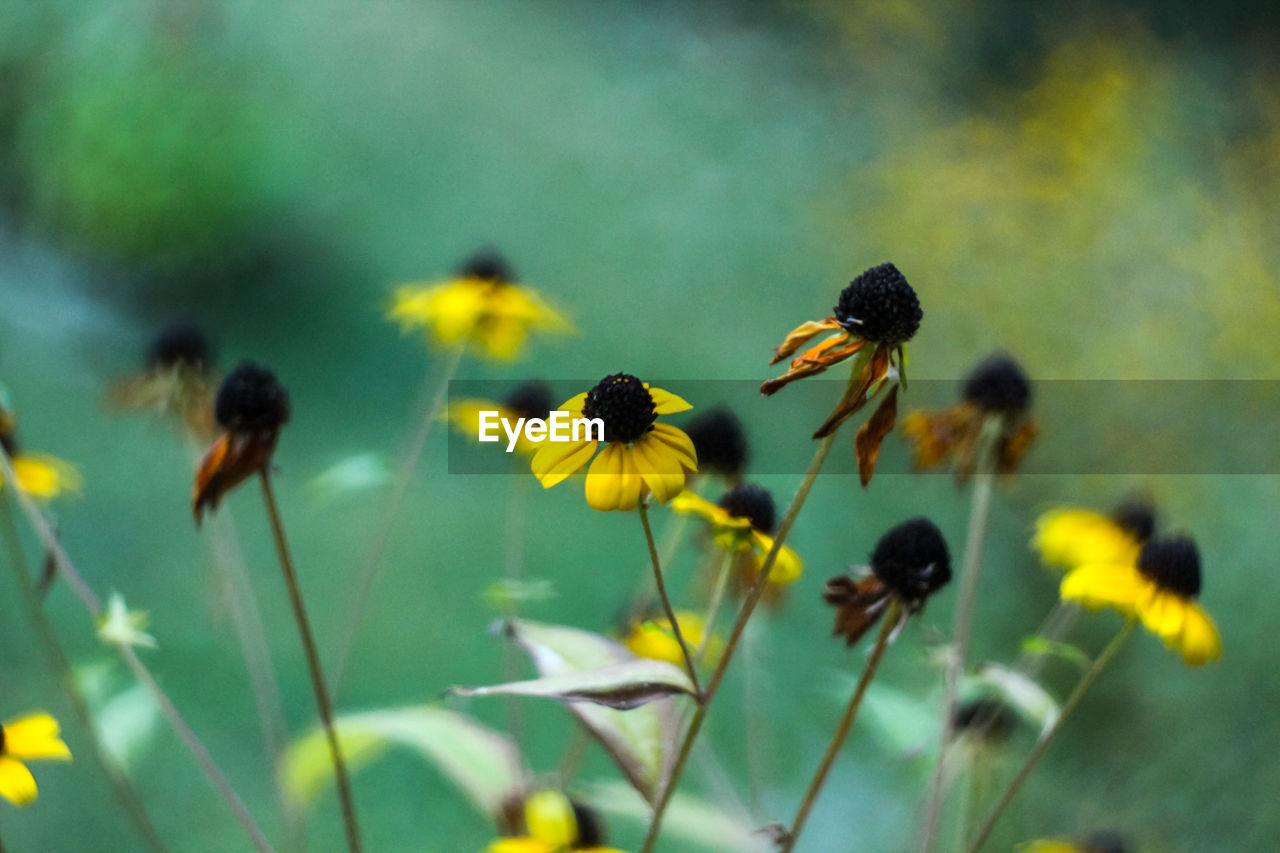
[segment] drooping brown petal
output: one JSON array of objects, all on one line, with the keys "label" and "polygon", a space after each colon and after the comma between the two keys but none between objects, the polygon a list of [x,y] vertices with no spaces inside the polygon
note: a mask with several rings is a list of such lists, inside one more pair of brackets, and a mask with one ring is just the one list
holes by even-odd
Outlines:
[{"label": "drooping brown petal", "polygon": [[898,387],[895,383],[874,413],[858,431],[854,441],[855,455],[858,461],[861,484],[866,488],[872,478],[874,469],[883,440],[893,428],[896,419]]},{"label": "drooping brown petal", "polygon": [[821,321],[808,321],[789,333],[783,343],[776,348],[770,364],[776,364],[795,352],[798,348],[815,336],[826,331],[833,331],[842,328],[833,316]]},{"label": "drooping brown petal", "polygon": [[844,395],[833,412],[812,436],[816,439],[825,437],[833,433],[846,420],[858,411],[867,403],[869,391],[887,375],[889,366],[889,351],[883,348],[877,348],[867,363],[859,377],[848,386]]},{"label": "drooping brown petal", "polygon": [[843,575],[828,579],[823,595],[824,601],[836,607],[833,635],[844,637],[848,646],[854,645],[878,619],[883,613],[890,594],[889,588],[873,574],[858,579]]},{"label": "drooping brown petal", "polygon": [[1013,425],[1005,435],[998,450],[997,469],[1000,474],[1013,474],[1020,466],[1023,458],[1039,434],[1039,428],[1035,421],[1028,417],[1020,420],[1017,424]]},{"label": "drooping brown petal", "polygon": [[211,511],[215,511],[224,494],[269,464],[278,438],[278,432],[259,431],[251,433],[223,433],[208,449],[198,465],[193,496],[193,511],[197,527],[202,523],[203,513],[206,507]]},{"label": "drooping brown petal", "polygon": [[829,339],[810,349],[792,361],[789,370],[784,375],[764,382],[760,389],[762,394],[771,395],[793,381],[825,371],[829,367],[859,352],[865,344],[865,340],[844,334]]}]

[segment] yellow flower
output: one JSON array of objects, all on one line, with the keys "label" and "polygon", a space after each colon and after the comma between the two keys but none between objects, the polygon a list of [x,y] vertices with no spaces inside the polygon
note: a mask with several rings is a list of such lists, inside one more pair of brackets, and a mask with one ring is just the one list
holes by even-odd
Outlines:
[{"label": "yellow flower", "polygon": [[[551,391],[544,383],[532,381],[523,383],[502,401],[474,398],[466,398],[450,404],[445,417],[457,431],[474,439],[479,437],[481,412],[497,412],[496,418],[504,419],[514,426],[522,418],[547,418],[551,410]],[[531,457],[546,440],[531,440],[522,429],[515,442],[515,450]],[[501,429],[497,433],[504,448],[508,438]]]},{"label": "yellow flower", "polygon": [[[18,453],[11,460],[19,486],[24,491],[36,498],[43,500],[55,498],[67,493],[80,494],[83,480],[77,470],[71,464],[50,455]],[[3,478],[0,478],[0,489],[4,487]]]},{"label": "yellow flower", "polygon": [[523,816],[527,835],[496,839],[485,848],[484,853],[566,853],[571,850],[580,853],[624,853],[616,849],[602,846],[600,825],[593,812],[581,805],[574,803],[559,790],[547,789],[532,793],[524,802]]},{"label": "yellow flower", "polygon": [[1143,544],[1152,537],[1155,526],[1154,507],[1142,500],[1131,500],[1120,505],[1109,516],[1086,508],[1059,507],[1043,514],[1037,519],[1035,532],[1031,544],[1046,564],[1070,569],[1089,564],[1134,564]]},{"label": "yellow flower", "polygon": [[403,330],[422,327],[436,341],[447,346],[468,343],[477,343],[483,353],[496,360],[509,361],[519,357],[530,330],[566,334],[573,331],[572,325],[530,288],[514,283],[514,276],[504,260],[494,253],[483,252],[470,259],[455,279],[432,284],[411,284],[397,288],[387,318],[399,322]]},{"label": "yellow flower", "polygon": [[[589,391],[578,394],[557,408],[575,418],[600,419],[603,423],[604,448],[588,468],[585,487],[586,500],[593,509],[602,511],[634,509],[643,495],[650,491],[662,503],[668,502],[684,489],[688,476],[697,471],[696,453],[688,435],[672,425],[656,422],[656,416],[689,410],[691,405],[672,393],[652,387],[629,374],[618,373],[606,377]],[[531,469],[545,489],[557,485],[589,462],[599,446],[599,441],[585,439],[577,441],[545,443],[532,458]]]},{"label": "yellow flower", "polygon": [[41,712],[7,722],[0,729],[0,795],[21,808],[32,802],[37,798],[37,788],[34,778],[23,762],[27,760],[71,760],[71,754],[67,746],[59,737],[59,725],[50,714]]},{"label": "yellow flower", "polygon": [[1044,839],[1036,840],[1018,848],[1019,853],[1126,853],[1133,849],[1122,835],[1110,831],[1096,832],[1079,843],[1060,839]]},{"label": "yellow flower", "polygon": [[[671,629],[670,620],[663,616],[650,619],[636,620],[623,643],[639,657],[669,662],[679,667],[685,667],[683,652]],[[675,610],[676,616],[684,639],[691,651],[702,648],[705,639],[707,644],[705,658],[707,663],[715,663],[724,647],[720,638],[714,635],[707,639],[708,627],[702,615],[689,610]]]},{"label": "yellow flower", "polygon": [[1132,619],[1140,619],[1147,629],[1161,638],[1168,647],[1180,653],[1188,665],[1199,666],[1220,658],[1222,651],[1220,635],[1210,615],[1194,600],[1201,588],[1200,557],[1193,540],[1185,536],[1167,536],[1149,540],[1130,561],[1084,564],[1070,571],[1063,579],[1060,590],[1061,598],[1092,608],[1109,607]]},{"label": "yellow flower", "polygon": [[[717,506],[691,491],[684,491],[672,501],[671,506],[674,511],[699,516],[707,522],[712,532],[716,545],[728,551],[753,555],[750,565],[753,576],[775,543],[770,534],[773,528],[775,509],[771,495],[761,487],[751,484],[742,484],[725,493]],[[803,573],[803,562],[790,546],[782,545],[767,581],[773,587],[785,586],[796,581]],[[745,579],[747,583],[754,581],[753,577]]]}]

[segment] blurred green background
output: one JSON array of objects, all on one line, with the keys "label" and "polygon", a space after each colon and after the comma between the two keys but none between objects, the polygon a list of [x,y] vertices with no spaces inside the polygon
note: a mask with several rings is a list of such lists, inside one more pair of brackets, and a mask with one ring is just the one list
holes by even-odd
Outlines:
[{"label": "blurred green background", "polygon": [[[927,316],[911,351],[913,377],[951,379],[1000,346],[1041,379],[1277,379],[1280,112],[1277,23],[1269,4],[877,0],[873,2],[377,2],[0,2],[0,378],[13,394],[25,446],[74,461],[85,477],[84,498],[55,505],[66,548],[100,594],[116,588],[150,614],[161,649],[144,654],[273,838],[281,832],[248,684],[226,615],[211,596],[208,541],[189,522],[193,451],[168,427],[104,410],[105,388],[137,369],[151,335],[172,315],[195,316],[216,335],[224,367],[246,356],[269,363],[290,389],[295,413],[277,452],[279,494],[322,646],[330,648],[347,615],[351,578],[368,553],[386,498],[374,489],[321,492],[307,485],[344,458],[374,452],[391,468],[436,355],[382,320],[395,284],[441,277],[478,246],[499,246],[526,280],[572,314],[581,336],[539,343],[513,368],[466,361],[461,377],[578,379],[623,370],[665,381],[765,378],[770,349],[795,324],[824,316],[851,275],[890,259],[915,285]],[[1105,506],[1137,487],[1159,499],[1166,527],[1194,531],[1206,562],[1205,604],[1223,629],[1224,661],[1194,672],[1145,635],[1125,650],[1012,809],[990,850],[1041,836],[1120,828],[1147,851],[1273,851],[1280,832],[1272,801],[1280,785],[1280,692],[1263,605],[1273,569],[1271,519],[1280,505],[1276,476],[1097,476],[1025,477],[998,493],[985,565],[975,654],[1008,661],[1055,601],[1055,583],[1025,548],[1035,514],[1056,501]],[[864,492],[852,477],[822,478],[791,538],[808,568],[786,605],[763,620],[752,643],[751,683],[732,672],[707,735],[759,824],[791,816],[863,658],[828,637],[830,615],[817,598],[826,577],[863,558],[888,525],[927,512],[961,552],[968,500],[945,476],[883,476]],[[501,655],[481,593],[501,572],[509,477],[447,475],[444,436],[436,434],[411,491],[341,693],[343,711],[434,700],[448,685],[498,682]],[[532,618],[606,630],[648,570],[634,517],[591,513],[574,484],[530,496],[526,573],[553,581],[559,597],[529,607]],[[930,764],[868,715],[854,731],[801,847],[815,851],[913,849]],[[395,752],[355,780],[369,850],[477,851],[494,831],[436,771]],[[11,850],[132,850],[136,843],[91,762],[36,768],[42,796],[30,810],[0,809],[0,835]],[[178,850],[242,849],[243,838],[176,740],[162,726],[131,767],[163,835]],[[313,723],[312,694],[255,489],[231,497],[295,732]],[[15,594],[0,595],[0,718],[41,706],[71,720]],[[940,689],[929,643],[950,629],[948,592],[892,648],[880,677],[930,717]],[[747,419],[757,461],[802,445],[824,410],[798,410],[784,391]],[[553,772],[573,728],[559,707],[527,702],[532,769]],[[111,660],[67,590],[56,589],[48,606],[77,663]],[[326,796],[309,813],[312,849],[338,849],[336,805]],[[1094,651],[1118,624],[1107,615],[1082,620],[1075,638]],[[502,702],[478,699],[461,707],[500,727]],[[1180,416],[1214,427],[1229,415],[1190,404]],[[580,778],[609,778],[608,762],[593,750]],[[766,477],[784,504],[799,474]],[[635,847],[639,828],[616,824],[616,846]],[[1064,696],[1072,673],[1051,668],[1049,687]],[[683,590],[694,560],[687,553],[671,570]],[[1045,434],[1069,442],[1071,423],[1043,423]],[[72,750],[85,750],[83,734],[67,723]],[[694,772],[689,790],[714,791]]]}]

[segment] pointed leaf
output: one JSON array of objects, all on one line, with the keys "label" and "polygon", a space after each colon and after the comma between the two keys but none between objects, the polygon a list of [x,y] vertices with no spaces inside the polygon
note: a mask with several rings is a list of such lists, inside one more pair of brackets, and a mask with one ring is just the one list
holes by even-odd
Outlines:
[{"label": "pointed leaf", "polygon": [[453,687],[450,692],[465,696],[504,695],[538,696],[568,702],[591,702],[620,710],[632,710],[659,698],[681,694],[692,695],[693,688],[686,674],[667,662],[652,660],[637,660],[598,669],[566,673],[537,679],[476,688]]},{"label": "pointed leaf", "polygon": [[995,692],[1022,716],[1040,727],[1042,737],[1052,728],[1060,712],[1060,705],[1043,687],[1026,675],[1013,669],[995,664],[988,663],[981,666],[974,677],[974,682],[982,688]]},{"label": "pointed leaf", "polygon": [[[335,720],[345,760],[352,772],[379,759],[391,745],[406,746],[425,758],[458,787],[485,817],[495,817],[505,796],[524,785],[525,775],[517,747],[509,737],[486,727],[461,714],[431,705],[377,710],[340,716]],[[332,779],[332,765],[324,732],[318,728],[298,739],[287,749],[280,769],[287,790],[302,803],[310,800]]]}]

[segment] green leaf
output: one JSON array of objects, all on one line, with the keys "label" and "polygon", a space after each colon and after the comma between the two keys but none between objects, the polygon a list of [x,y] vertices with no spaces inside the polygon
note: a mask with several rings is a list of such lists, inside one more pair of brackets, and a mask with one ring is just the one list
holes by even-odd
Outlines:
[{"label": "green leaf", "polygon": [[[661,698],[624,711],[585,701],[566,702],[565,706],[600,743],[613,759],[629,783],[649,802],[655,801],[660,781],[670,769],[683,727],[684,709],[670,698]],[[540,675],[546,678],[605,669],[642,660],[621,644],[604,636],[574,628],[517,620],[506,624],[507,635],[530,655]],[[690,690],[685,674],[674,667],[670,667],[683,681],[684,691]],[[668,684],[678,684],[667,671]]]},{"label": "green leaf", "polygon": [[536,696],[567,702],[591,702],[619,710],[633,710],[657,699],[679,694],[692,695],[694,691],[687,675],[667,662],[639,659],[598,669],[570,672],[529,680],[474,688],[454,687],[449,691],[463,696],[508,695]]},{"label": "green leaf", "polygon": [[1033,655],[1057,657],[1077,666],[1083,671],[1088,669],[1091,663],[1089,656],[1080,648],[1072,644],[1036,635],[1025,637],[1021,645],[1022,651]]},{"label": "green leaf", "polygon": [[1043,687],[1026,675],[1014,669],[987,662],[979,668],[972,681],[980,689],[995,693],[1027,720],[1040,727],[1042,737],[1056,721],[1060,712],[1060,705]]},{"label": "green leaf", "polygon": [[[408,747],[433,765],[460,789],[481,813],[490,818],[496,815],[504,797],[525,784],[525,774],[516,745],[509,737],[486,727],[464,715],[434,706],[409,706],[339,716],[335,721],[345,760],[353,773],[379,759],[393,745]],[[302,803],[310,801],[333,779],[332,765],[325,733],[318,728],[289,745],[280,770],[287,792]]]}]

